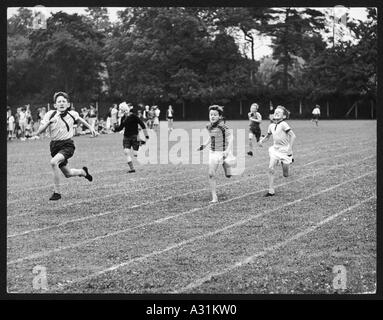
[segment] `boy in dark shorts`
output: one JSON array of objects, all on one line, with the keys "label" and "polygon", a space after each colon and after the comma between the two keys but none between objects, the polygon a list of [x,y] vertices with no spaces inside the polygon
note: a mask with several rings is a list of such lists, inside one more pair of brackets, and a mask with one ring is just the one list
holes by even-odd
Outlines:
[{"label": "boy in dark shorts", "polygon": [[260,123],[262,122],[262,117],[260,113],[258,111],[259,106],[255,103],[253,103],[250,108],[250,112],[248,114],[249,122],[250,120],[249,127],[249,150],[248,155],[253,156],[253,142],[254,138],[257,142],[259,142],[261,135]]},{"label": "boy in dark shorts", "polygon": [[137,111],[136,109],[127,106],[123,106],[122,111],[125,113],[121,119],[121,123],[112,130],[118,132],[124,129],[123,147],[125,155],[127,156],[127,162],[130,168],[128,173],[134,173],[135,171],[132,159],[132,155],[137,158],[137,152],[139,148],[140,144],[138,137],[138,125],[141,127],[144,133],[146,140],[149,138],[146,127],[142,120],[136,115]]},{"label": "boy in dark shorts", "polygon": [[61,197],[59,182],[60,182],[60,175],[59,168],[66,178],[80,176],[85,177],[87,180],[92,181],[92,177],[89,173],[87,167],[80,169],[68,168],[68,159],[74,155],[75,147],[72,138],[74,134],[74,125],[77,120],[89,129],[93,136],[97,135],[92,127],[83,119],[79,115],[76,111],[70,110],[69,96],[64,92],[56,92],[53,97],[55,110],[51,110],[47,112],[42,120],[39,129],[33,134],[37,136],[43,132],[49,127],[50,137],[51,137],[50,150],[52,158],[50,162],[53,171],[54,181],[54,192],[49,200],[59,200]]}]

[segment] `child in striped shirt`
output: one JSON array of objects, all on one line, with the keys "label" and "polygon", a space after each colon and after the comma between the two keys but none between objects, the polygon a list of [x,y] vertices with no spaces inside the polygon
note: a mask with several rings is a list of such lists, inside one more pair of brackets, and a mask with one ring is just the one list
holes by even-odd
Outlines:
[{"label": "child in striped shirt", "polygon": [[210,203],[214,203],[218,202],[218,198],[216,190],[216,173],[219,165],[223,166],[226,177],[231,178],[231,167],[224,161],[231,153],[233,142],[233,137],[228,126],[223,122],[223,107],[216,105],[209,106],[209,114],[210,124],[206,125],[209,132],[209,139],[203,144],[202,144],[198,150],[203,150],[210,143],[209,162],[209,181],[211,189],[212,199]]}]

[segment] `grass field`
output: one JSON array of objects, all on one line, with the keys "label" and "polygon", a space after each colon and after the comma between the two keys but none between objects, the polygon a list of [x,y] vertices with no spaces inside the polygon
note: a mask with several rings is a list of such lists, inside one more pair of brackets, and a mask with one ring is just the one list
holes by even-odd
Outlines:
[{"label": "grass field", "polygon": [[[227,179],[220,168],[217,185],[220,203],[211,205],[206,165],[178,164],[136,165],[137,173],[128,174],[122,147],[122,134],[103,135],[92,139],[88,136],[75,137],[76,153],[69,163],[71,167],[80,168],[86,164],[95,179],[91,183],[83,178],[62,179],[62,200],[55,202],[47,200],[53,191],[50,164],[49,139],[21,142],[13,141],[7,144],[7,286],[9,293],[162,293],[271,294],[375,293],[376,287],[376,121],[321,121],[318,128],[309,121],[293,121],[288,121],[297,137],[294,149],[294,161],[289,178],[283,178],[280,168],[276,175],[276,196],[269,198],[262,197],[267,192],[268,142],[261,148],[257,147],[254,157],[246,156],[246,169],[243,174]],[[204,128],[205,122],[175,122],[175,128]],[[247,121],[227,121],[232,128],[247,128]],[[336,274],[334,266],[341,266],[342,272]],[[261,131],[266,132],[268,123],[264,121]]]}]

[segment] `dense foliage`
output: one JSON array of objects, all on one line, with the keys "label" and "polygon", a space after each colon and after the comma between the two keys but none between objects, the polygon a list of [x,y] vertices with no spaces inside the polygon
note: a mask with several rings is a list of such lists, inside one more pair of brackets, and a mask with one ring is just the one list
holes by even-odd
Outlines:
[{"label": "dense foliage", "polygon": [[[347,26],[352,32],[355,41],[338,41],[336,45],[329,45],[324,39],[325,17],[322,12],[306,8],[258,8],[132,7],[119,12],[118,20],[114,23],[109,20],[106,8],[94,7],[87,9],[84,15],[56,13],[48,18],[46,28],[40,29],[33,28],[33,12],[25,8],[20,8],[17,14],[8,19],[7,42],[7,99],[9,105],[30,102],[50,101],[53,92],[59,88],[70,93],[74,101],[119,101],[127,99],[134,103],[169,103],[194,105],[198,103],[239,103],[243,101],[256,99],[273,100],[286,96],[296,105],[303,100],[313,102],[323,100],[345,99],[351,102],[362,100],[376,101],[377,63],[377,14],[374,8],[368,8],[369,18],[367,22],[348,20]],[[254,58],[255,42],[254,32],[271,37],[273,54],[258,61]],[[242,54],[232,34],[234,29],[250,47],[249,55]]]}]

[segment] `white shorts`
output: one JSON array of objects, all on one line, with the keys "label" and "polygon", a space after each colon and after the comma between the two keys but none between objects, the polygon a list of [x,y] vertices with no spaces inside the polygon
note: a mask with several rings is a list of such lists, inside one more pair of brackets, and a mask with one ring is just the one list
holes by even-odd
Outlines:
[{"label": "white shorts", "polygon": [[153,123],[155,125],[159,125],[159,118],[157,117],[155,117]]},{"label": "white shorts", "polygon": [[275,160],[280,161],[283,163],[288,164],[292,163],[292,155],[288,156],[288,153],[286,148],[283,148],[277,149],[273,146],[272,145],[269,149],[270,162]]},{"label": "white shorts", "polygon": [[209,164],[223,164],[223,151],[210,151],[209,154]]},{"label": "white shorts", "polygon": [[232,153],[229,153],[225,159],[224,160],[223,151],[210,151],[209,156],[209,164],[220,164],[218,165],[224,164],[229,167],[230,166],[232,167],[236,165],[237,162],[236,157],[234,157]]}]

